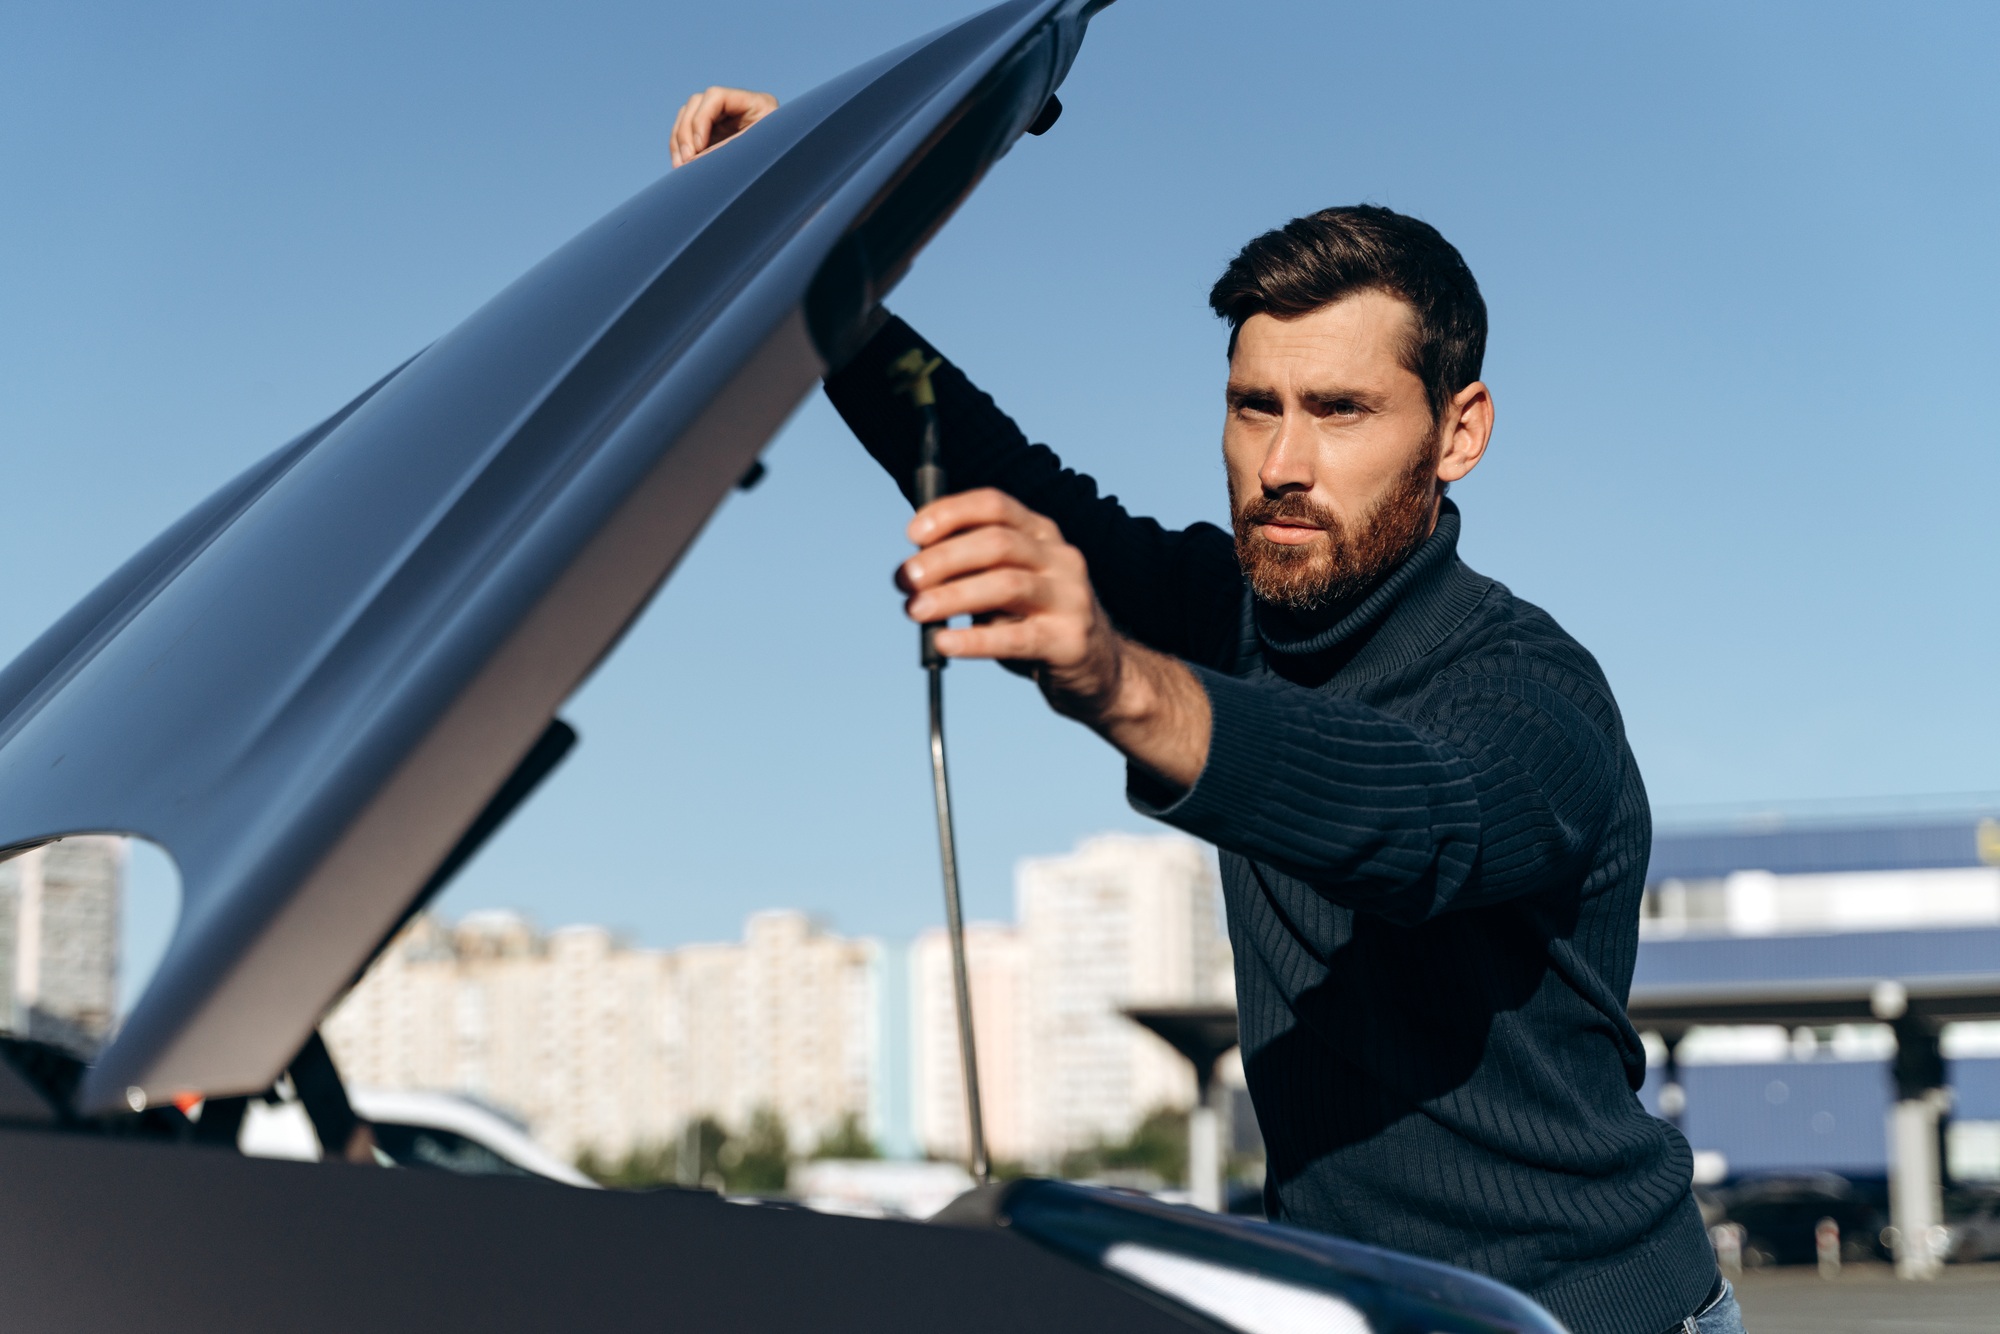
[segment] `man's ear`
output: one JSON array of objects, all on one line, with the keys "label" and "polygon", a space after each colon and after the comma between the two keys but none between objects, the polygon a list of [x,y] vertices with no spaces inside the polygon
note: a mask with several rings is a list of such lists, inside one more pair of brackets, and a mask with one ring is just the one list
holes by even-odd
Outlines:
[{"label": "man's ear", "polygon": [[1483,457],[1491,437],[1494,423],[1494,408],[1491,393],[1483,381],[1476,381],[1458,392],[1444,407],[1441,425],[1442,440],[1437,467],[1437,478],[1448,484],[1459,480],[1471,472]]}]

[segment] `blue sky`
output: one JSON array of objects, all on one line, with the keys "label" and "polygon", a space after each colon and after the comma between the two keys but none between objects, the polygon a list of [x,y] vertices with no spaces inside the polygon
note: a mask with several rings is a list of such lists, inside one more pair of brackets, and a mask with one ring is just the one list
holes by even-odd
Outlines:
[{"label": "blue sky", "polygon": [[[1487,293],[1499,428],[1488,460],[1461,488],[1467,559],[1557,615],[1605,664],[1658,807],[1995,789],[1999,439],[1990,400],[1999,351],[2000,85],[1989,76],[2000,11],[1985,6],[1386,6],[1126,0],[1101,15],[1068,84],[1060,127],[1016,149],[933,245],[893,301],[1026,425],[1137,508],[1176,523],[1222,516],[1219,421],[1223,336],[1202,295],[1235,248],[1256,232],[1329,202],[1376,201],[1427,217],[1461,247]],[[0,526],[0,657],[11,656],[140,543],[226,478],[449,328],[523,269],[663,171],[673,108],[707,82],[741,82],[789,97],[973,5],[881,3],[280,5],[191,1],[173,6],[13,4],[0,10],[0,451],[10,503]],[[520,906],[546,922],[607,921],[654,945],[733,935],[754,907],[804,906],[846,930],[904,936],[938,919],[919,671],[887,574],[904,551],[899,498],[816,398],[771,446],[766,484],[729,503],[632,638],[569,706],[584,745],[450,893],[447,907]],[[997,668],[952,669],[953,744],[970,911],[1006,915],[1013,862],[1101,829],[1147,827],[1124,806],[1116,759]]]}]

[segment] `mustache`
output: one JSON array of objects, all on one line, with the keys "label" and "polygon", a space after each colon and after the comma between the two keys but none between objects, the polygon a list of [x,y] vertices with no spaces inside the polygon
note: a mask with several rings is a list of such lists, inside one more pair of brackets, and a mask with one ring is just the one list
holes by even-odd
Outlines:
[{"label": "mustache", "polygon": [[1332,510],[1303,494],[1293,493],[1276,497],[1259,494],[1248,499],[1238,509],[1236,525],[1240,535],[1259,525],[1268,524],[1315,527],[1336,535],[1342,530],[1339,518]]}]

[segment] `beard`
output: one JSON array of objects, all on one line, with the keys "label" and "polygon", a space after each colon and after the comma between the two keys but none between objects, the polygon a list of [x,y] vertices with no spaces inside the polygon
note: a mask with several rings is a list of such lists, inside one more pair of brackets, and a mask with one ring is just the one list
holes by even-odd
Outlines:
[{"label": "beard", "polygon": [[[1435,472],[1441,441],[1436,433],[1363,520],[1349,530],[1331,510],[1302,494],[1237,496],[1231,484],[1235,542],[1239,564],[1256,598],[1293,613],[1313,613],[1346,603],[1377,583],[1428,535],[1436,494]],[[1274,542],[1257,531],[1266,523],[1306,525],[1322,529],[1326,537],[1295,546]]]}]

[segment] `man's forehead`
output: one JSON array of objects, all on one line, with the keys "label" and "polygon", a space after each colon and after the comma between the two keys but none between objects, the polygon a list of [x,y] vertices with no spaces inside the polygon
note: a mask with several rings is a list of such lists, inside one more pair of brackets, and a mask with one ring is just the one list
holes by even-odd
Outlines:
[{"label": "man's forehead", "polygon": [[1398,372],[1416,379],[1407,369],[1407,354],[1416,333],[1416,313],[1406,301],[1378,289],[1364,289],[1301,316],[1284,318],[1263,312],[1249,317],[1239,330],[1231,366],[1231,380],[1330,375],[1346,378],[1357,375],[1388,376]]}]

